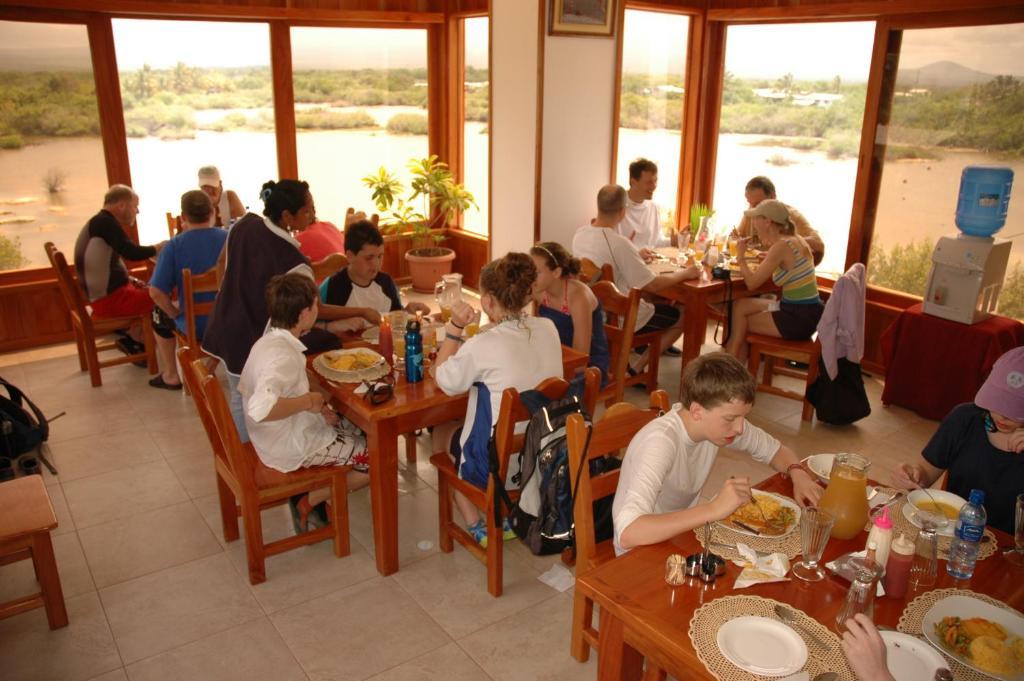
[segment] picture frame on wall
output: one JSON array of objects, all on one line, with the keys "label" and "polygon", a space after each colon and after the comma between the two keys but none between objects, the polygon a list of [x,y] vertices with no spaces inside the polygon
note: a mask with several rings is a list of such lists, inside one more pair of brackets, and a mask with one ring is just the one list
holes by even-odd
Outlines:
[{"label": "picture frame on wall", "polygon": [[617,0],[551,0],[548,35],[579,36],[612,37],[614,30]]}]

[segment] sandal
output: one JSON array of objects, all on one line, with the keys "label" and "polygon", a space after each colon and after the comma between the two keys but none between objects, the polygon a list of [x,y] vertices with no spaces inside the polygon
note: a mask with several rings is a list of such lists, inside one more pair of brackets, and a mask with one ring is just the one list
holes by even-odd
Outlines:
[{"label": "sandal", "polygon": [[164,381],[162,375],[158,375],[152,379],[148,383],[151,387],[174,391],[182,390],[182,385],[180,382],[177,384],[171,384]]},{"label": "sandal", "polygon": [[327,502],[322,502],[315,507],[310,506],[308,493],[293,496],[289,500],[289,508],[292,516],[293,526],[297,535],[307,532],[311,529],[319,529],[329,525],[330,506]]}]

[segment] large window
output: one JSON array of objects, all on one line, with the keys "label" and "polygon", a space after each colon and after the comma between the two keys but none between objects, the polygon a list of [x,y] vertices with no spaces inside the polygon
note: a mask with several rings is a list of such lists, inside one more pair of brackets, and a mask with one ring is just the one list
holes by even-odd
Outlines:
[{"label": "large window", "polygon": [[673,223],[678,193],[682,127],[683,122],[686,49],[690,17],[668,13],[633,10],[626,10],[623,38],[622,66],[616,176],[618,184],[629,188],[628,165],[640,156],[649,159],[658,164],[658,186],[654,198],[660,209],[663,224]]},{"label": "large window", "polygon": [[787,24],[732,26],[727,31],[724,86],[717,154],[713,206],[718,229],[726,229],[738,223],[748,205],[744,197],[745,184],[754,176],[768,176],[776,186],[778,199],[798,209],[820,234],[825,244],[824,259],[817,269],[819,274],[841,274],[845,264],[868,75],[873,42],[874,22]]},{"label": "large window", "polygon": [[259,213],[262,209],[258,196],[262,182],[277,178],[269,49],[269,33],[267,24],[113,19],[113,24],[133,186],[140,198],[139,239],[145,245],[168,238],[165,213],[179,214],[181,193],[198,187],[197,170],[204,165],[217,165],[225,189],[236,192],[244,205]]},{"label": "large window", "polygon": [[291,40],[296,112],[298,166],[300,177],[310,183],[319,218],[341,225],[348,206],[372,213],[371,193],[361,180],[382,166],[397,174],[408,190],[409,173],[406,168],[409,160],[428,156],[426,31],[421,29],[371,29],[302,27],[291,30]]},{"label": "large window", "polygon": [[42,244],[51,240],[70,257],[78,232],[90,216],[99,209],[106,186],[103,148],[99,131],[99,119],[86,28],[81,25],[47,24],[0,21],[0,42],[5,47],[0,55],[0,246],[0,270],[49,266]]},{"label": "large window", "polygon": [[[1019,188],[1024,179],[1024,24],[904,30],[887,134],[884,164],[869,264],[869,280],[872,284],[922,296],[930,268],[932,250],[937,237],[957,234],[955,212],[962,168],[975,164],[993,164],[1010,167],[1015,173],[1017,201],[1010,200],[1007,223],[998,237],[1019,236],[1024,229],[1024,207]],[[1019,318],[1024,317],[1024,244],[1015,239],[1000,304],[1000,313]]]},{"label": "large window", "polygon": [[463,155],[463,183],[476,199],[479,210],[472,208],[463,215],[463,224],[466,229],[486,236],[488,232],[488,215],[489,195],[488,191],[489,161],[489,19],[485,17],[464,19],[464,49],[465,67],[463,87],[464,98]]}]

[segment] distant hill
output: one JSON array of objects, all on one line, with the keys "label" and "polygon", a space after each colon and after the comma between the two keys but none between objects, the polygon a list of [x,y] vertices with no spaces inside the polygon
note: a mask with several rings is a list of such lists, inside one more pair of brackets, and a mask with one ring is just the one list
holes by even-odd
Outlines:
[{"label": "distant hill", "polygon": [[901,89],[914,88],[955,88],[984,83],[994,79],[994,75],[974,70],[955,62],[941,61],[915,69],[899,70],[896,86]]},{"label": "distant hill", "polygon": [[0,70],[37,72],[42,71],[89,71],[92,67],[88,47],[53,47],[45,46],[35,50],[28,50],[22,47],[14,49],[0,47]]}]

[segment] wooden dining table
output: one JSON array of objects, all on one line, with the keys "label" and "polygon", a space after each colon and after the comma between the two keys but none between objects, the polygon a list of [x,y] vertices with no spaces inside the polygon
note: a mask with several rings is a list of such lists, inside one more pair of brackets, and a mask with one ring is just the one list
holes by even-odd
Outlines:
[{"label": "wooden dining table", "polygon": [[[306,362],[311,373],[330,396],[332,405],[366,433],[369,459],[370,489],[376,566],[381,575],[388,575],[398,571],[398,436],[454,420],[463,421],[468,403],[468,392],[449,396],[439,388],[428,372],[421,382],[408,383],[402,372],[396,371],[394,395],[382,404],[374,405],[355,392],[360,383],[337,383],[321,377],[312,367],[313,356]],[[589,356],[562,345],[563,365],[566,378],[572,378],[578,369],[586,366]]]},{"label": "wooden dining table", "polygon": [[[697,608],[717,598],[737,594],[761,596],[783,602],[804,612],[834,631],[834,621],[845,600],[849,583],[829,573],[823,582],[810,583],[794,578],[787,581],[756,585],[738,590],[732,589],[740,568],[728,562],[726,575],[709,585],[671,587],[664,580],[666,558],[672,554],[687,555],[701,551],[701,546],[692,530],[667,542],[636,548],[577,578],[576,588],[600,606],[598,672],[599,681],[635,680],[642,677],[644,657],[677,679],[714,679],[698,657],[688,634],[689,624]],[[950,587],[964,588],[991,596],[1019,610],[1024,609],[1024,568],[1013,566],[998,549],[994,555],[978,562],[972,580],[957,582],[946,573],[944,561],[940,561],[938,580],[933,586],[908,589],[905,598],[882,597],[875,600],[873,620],[877,625],[895,627],[906,604],[925,591]],[[866,532],[848,540],[830,539],[821,563],[864,548]],[[792,484],[781,474],[776,474],[755,487],[792,497]],[[1013,538],[993,528],[999,547],[1012,545]]]}]

